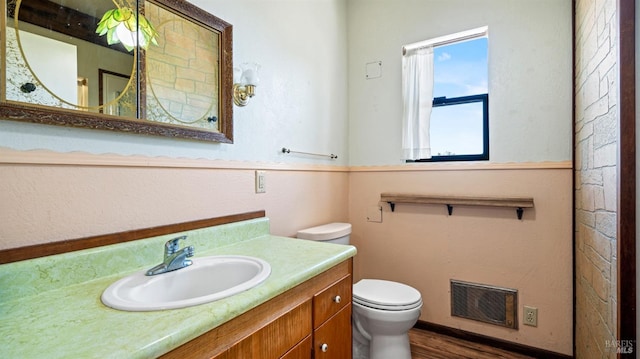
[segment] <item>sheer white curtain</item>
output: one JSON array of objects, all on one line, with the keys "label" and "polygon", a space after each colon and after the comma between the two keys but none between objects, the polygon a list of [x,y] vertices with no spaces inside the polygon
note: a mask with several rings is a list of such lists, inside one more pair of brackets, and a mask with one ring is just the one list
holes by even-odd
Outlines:
[{"label": "sheer white curtain", "polygon": [[433,97],[434,71],[434,63],[433,46],[408,51],[403,57],[403,75],[402,79],[404,108],[403,115],[403,153],[404,159],[413,160],[431,158],[430,137],[429,131]]}]

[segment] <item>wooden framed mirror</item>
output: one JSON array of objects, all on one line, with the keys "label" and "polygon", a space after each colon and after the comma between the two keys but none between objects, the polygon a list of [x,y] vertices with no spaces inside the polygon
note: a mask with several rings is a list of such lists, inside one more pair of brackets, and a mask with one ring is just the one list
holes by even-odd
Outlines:
[{"label": "wooden framed mirror", "polygon": [[[233,143],[233,104],[232,25],[183,0],[6,0],[1,3],[6,17],[0,18],[0,51],[3,55],[0,64],[0,119],[116,131],[228,143]],[[129,36],[139,40],[140,44],[127,45],[113,34],[98,31],[106,13],[118,9],[115,18],[121,19],[124,13],[132,15],[133,23]],[[152,25],[153,38],[142,37],[142,26],[145,21]]]}]

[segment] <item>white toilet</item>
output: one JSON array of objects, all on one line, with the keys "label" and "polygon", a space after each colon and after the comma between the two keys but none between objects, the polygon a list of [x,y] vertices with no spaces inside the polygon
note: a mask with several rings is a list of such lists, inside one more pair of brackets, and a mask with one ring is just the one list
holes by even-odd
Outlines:
[{"label": "white toilet", "polygon": [[[408,332],[418,320],[422,304],[421,294],[415,289],[405,284],[390,281],[374,279],[362,279],[353,285],[353,312],[352,316],[353,332],[353,359],[411,359]],[[348,223],[332,223],[298,231],[297,238],[341,244],[348,244],[352,226]]]}]

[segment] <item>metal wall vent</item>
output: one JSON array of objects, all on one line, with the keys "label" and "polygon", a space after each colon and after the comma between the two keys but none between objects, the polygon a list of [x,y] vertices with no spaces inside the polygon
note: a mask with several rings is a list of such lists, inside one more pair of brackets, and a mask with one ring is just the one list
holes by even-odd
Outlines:
[{"label": "metal wall vent", "polygon": [[517,290],[454,280],[451,280],[451,315],[479,321],[514,329],[518,329],[517,312]]}]

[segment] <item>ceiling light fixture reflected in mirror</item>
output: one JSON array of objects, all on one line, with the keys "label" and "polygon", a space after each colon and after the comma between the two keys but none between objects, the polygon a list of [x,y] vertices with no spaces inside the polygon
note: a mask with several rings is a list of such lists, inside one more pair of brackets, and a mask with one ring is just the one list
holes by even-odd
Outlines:
[{"label": "ceiling light fixture reflected in mirror", "polygon": [[107,35],[107,43],[110,45],[121,43],[128,51],[132,51],[138,45],[145,50],[151,43],[157,45],[156,35],[158,34],[152,24],[142,15],[137,13],[129,7],[122,7],[114,1],[117,8],[109,10],[104,14],[97,27],[96,32],[101,36]]}]

